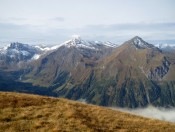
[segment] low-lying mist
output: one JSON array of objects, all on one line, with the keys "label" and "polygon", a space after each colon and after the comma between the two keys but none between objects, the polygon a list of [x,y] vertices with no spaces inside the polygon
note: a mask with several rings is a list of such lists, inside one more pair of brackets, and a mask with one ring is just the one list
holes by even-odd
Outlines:
[{"label": "low-lying mist", "polygon": [[175,108],[165,108],[150,106],[146,107],[148,108],[143,108],[131,109],[127,108],[129,109],[125,108],[115,108],[113,107],[112,109],[117,110],[124,111],[122,112],[127,112],[132,114],[139,115],[144,117],[153,118],[165,121],[167,121],[175,123]]}]

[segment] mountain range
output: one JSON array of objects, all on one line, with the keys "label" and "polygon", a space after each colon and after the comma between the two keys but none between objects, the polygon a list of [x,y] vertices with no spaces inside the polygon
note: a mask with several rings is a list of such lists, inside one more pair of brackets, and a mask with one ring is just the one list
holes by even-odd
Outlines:
[{"label": "mountain range", "polygon": [[83,40],[79,37],[74,38],[63,43],[52,47],[46,47],[34,46],[18,43],[12,43],[7,47],[0,49],[0,75],[3,78],[0,82],[0,91],[13,91],[34,93],[59,97],[63,97],[75,100],[82,100],[88,103],[106,106],[114,106],[135,108],[138,107],[144,107],[150,104],[156,106],[171,107],[175,107],[175,54],[173,49],[169,50],[155,46],[146,42],[140,37],[136,36],[120,45],[117,45],[110,42],[90,41]]}]

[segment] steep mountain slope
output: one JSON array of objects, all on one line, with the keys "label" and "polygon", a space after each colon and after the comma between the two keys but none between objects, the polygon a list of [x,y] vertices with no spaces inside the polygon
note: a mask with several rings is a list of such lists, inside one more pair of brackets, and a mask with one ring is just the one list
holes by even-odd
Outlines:
[{"label": "steep mountain slope", "polygon": [[[157,80],[162,80],[165,75],[168,71],[170,66],[170,63],[168,59],[165,54],[163,54],[161,50],[156,47],[152,45],[147,43],[140,38],[138,37],[136,37],[124,43],[123,45],[116,49],[116,50],[112,55],[108,57],[104,60],[100,62],[106,69],[105,71],[111,71],[108,69],[114,69],[118,70],[118,68],[115,68],[114,65],[115,65],[120,68],[126,68],[130,67],[131,70],[129,71],[132,71],[132,68],[138,69],[140,74],[142,74],[146,77],[150,79]],[[136,75],[130,75],[128,72],[127,74],[133,77]],[[116,73],[117,71],[113,72]]]},{"label": "steep mountain slope", "polygon": [[[67,80],[61,85],[57,87],[54,91],[59,96],[68,98],[76,100],[83,99],[90,103],[107,106],[134,107],[147,106],[145,105],[152,104],[158,106],[167,106],[165,107],[175,106],[175,73],[174,75],[175,62],[173,58],[165,54],[159,49],[152,45],[147,43],[137,36],[133,38],[114,50],[111,55],[107,56],[102,59],[97,61],[97,63],[94,67],[90,67],[89,74],[85,74],[86,78],[78,82],[78,77],[83,77],[81,73],[86,70],[74,70],[76,77],[69,76]],[[59,80],[56,81],[59,82]]]},{"label": "steep mountain slope", "polygon": [[28,81],[38,85],[48,86],[53,85],[60,86],[64,84],[69,78],[76,78],[73,80],[75,84],[76,83],[80,82],[81,83],[84,79],[85,81],[90,74],[91,74],[92,68],[96,66],[97,59],[98,60],[103,58],[112,52],[113,48],[109,44],[97,42],[93,42],[93,41],[89,42],[85,41],[80,38],[74,38],[70,40],[64,43],[56,50],[34,62],[32,63],[30,67],[31,71],[28,75],[23,78],[26,79],[30,79],[26,81]]},{"label": "steep mountain slope", "polygon": [[[100,62],[100,68],[96,72],[96,77],[97,83],[95,83],[95,87],[98,87],[102,89],[99,103],[102,105],[115,105],[125,107],[125,106],[132,107],[144,106],[150,103],[155,105],[164,106],[175,106],[175,90],[174,73],[170,72],[174,69],[174,61],[169,58],[160,50],[152,45],[148,44],[139,37],[136,37],[126,42],[121,46],[114,51],[112,55],[106,58]],[[91,88],[94,89],[94,87]]]},{"label": "steep mountain slope", "polygon": [[97,106],[90,105],[79,103],[80,102],[70,101],[65,99],[51,98],[33,95],[22,94],[12,93],[4,93],[0,92],[0,126],[2,132],[7,131],[76,131],[74,132],[81,131],[87,131],[91,132],[98,131],[106,131],[104,132],[112,131],[110,132],[119,131],[165,131],[169,132],[171,131],[175,131],[175,125],[172,123],[165,122],[157,120],[145,118],[125,113],[105,108]]}]

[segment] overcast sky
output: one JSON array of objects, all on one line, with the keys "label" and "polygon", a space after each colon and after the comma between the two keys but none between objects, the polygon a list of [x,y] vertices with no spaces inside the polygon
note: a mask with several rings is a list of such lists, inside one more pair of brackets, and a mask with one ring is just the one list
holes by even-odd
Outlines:
[{"label": "overcast sky", "polygon": [[80,35],[82,38],[91,40],[112,41],[110,42],[120,43],[137,35],[148,41],[159,43],[175,43],[175,0],[0,0],[0,43],[2,44],[16,41],[26,43],[37,44],[35,43],[55,44],[63,42],[68,39],[69,39],[74,35]]}]

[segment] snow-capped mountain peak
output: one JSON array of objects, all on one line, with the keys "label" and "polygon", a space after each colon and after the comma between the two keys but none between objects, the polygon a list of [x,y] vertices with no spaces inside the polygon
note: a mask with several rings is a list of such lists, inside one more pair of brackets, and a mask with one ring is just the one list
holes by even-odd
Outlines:
[{"label": "snow-capped mountain peak", "polygon": [[69,47],[85,48],[91,49],[98,50],[100,46],[115,47],[116,47],[116,44],[114,44],[108,41],[107,42],[95,41],[89,41],[83,40],[80,36],[76,36],[71,39],[63,43],[64,46]]},{"label": "snow-capped mountain peak", "polygon": [[147,43],[143,41],[140,37],[137,36],[133,38],[133,44],[136,46],[141,47],[145,47],[143,48],[147,47]]},{"label": "snow-capped mountain peak", "polygon": [[77,36],[73,37],[73,38],[69,40],[64,42],[63,45],[64,45],[68,47],[77,47],[85,45],[89,45],[89,43],[83,40],[82,40],[80,36]]},{"label": "snow-capped mountain peak", "polygon": [[132,39],[132,44],[135,45],[136,48],[140,49],[153,48],[157,48],[155,46],[146,42],[141,38],[137,36]]},{"label": "snow-capped mountain peak", "polygon": [[34,58],[34,59],[38,58],[37,59],[40,57],[35,57],[33,56],[36,56],[41,54],[43,52],[40,49],[30,45],[26,44],[18,43],[19,42],[14,42],[10,44],[4,48],[3,47],[0,51],[1,58],[7,58],[7,59],[15,62],[26,61],[31,60],[34,57]]}]

